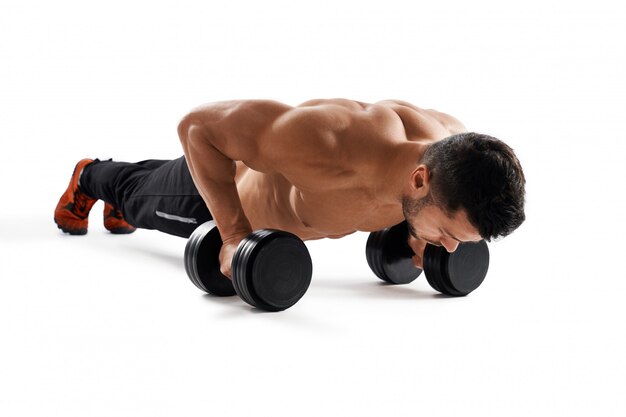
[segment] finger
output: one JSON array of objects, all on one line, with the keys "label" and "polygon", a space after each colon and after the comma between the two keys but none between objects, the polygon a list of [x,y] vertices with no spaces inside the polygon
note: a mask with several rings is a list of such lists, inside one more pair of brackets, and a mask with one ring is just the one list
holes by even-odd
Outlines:
[{"label": "finger", "polygon": [[224,268],[220,268],[220,272],[227,277],[231,279],[232,279],[232,274],[230,269]]},{"label": "finger", "polygon": [[422,269],[422,261],[420,257],[416,255],[417,256],[412,257],[413,263],[416,267]]}]

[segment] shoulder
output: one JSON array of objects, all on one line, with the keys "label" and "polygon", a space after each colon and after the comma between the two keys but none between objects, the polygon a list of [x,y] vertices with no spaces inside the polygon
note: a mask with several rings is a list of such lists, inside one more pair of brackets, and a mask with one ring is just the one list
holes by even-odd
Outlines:
[{"label": "shoulder", "polygon": [[426,109],[427,113],[428,112],[452,134],[467,132],[467,129],[463,123],[452,115],[432,109]]},{"label": "shoulder", "polygon": [[328,99],[314,99],[303,102],[294,108],[284,119],[291,121],[293,117],[301,122],[309,123],[316,130],[331,132],[339,134],[343,133],[347,134],[351,133],[362,135],[365,131],[369,137],[377,133],[381,134],[388,131],[393,126],[401,125],[397,114],[391,106],[383,102],[372,103],[342,98],[330,98]]},{"label": "shoulder", "polygon": [[356,110],[361,110],[365,109],[371,105],[371,103],[362,102],[360,101],[343,98],[320,98],[308,100],[298,105],[297,107],[307,107],[324,105],[329,106],[334,106],[343,107],[347,109]]},{"label": "shoulder", "polygon": [[305,136],[331,136],[355,127],[366,115],[372,104],[341,98],[334,98],[330,99],[314,99],[306,101],[292,108],[276,119],[271,133],[282,135],[289,133],[296,134],[300,137]]},{"label": "shoulder", "polygon": [[443,127],[449,134],[454,134],[468,131],[467,129],[459,119],[449,114],[433,109],[422,108],[403,100],[393,99],[389,99],[380,101],[374,104],[390,106],[403,120],[403,122],[409,121],[414,127],[428,131],[439,132]]}]

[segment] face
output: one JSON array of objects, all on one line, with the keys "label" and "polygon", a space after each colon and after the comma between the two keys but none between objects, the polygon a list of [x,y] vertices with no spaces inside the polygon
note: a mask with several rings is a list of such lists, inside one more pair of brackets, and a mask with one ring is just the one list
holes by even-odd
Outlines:
[{"label": "face", "polygon": [[412,199],[406,196],[403,197],[402,202],[403,212],[408,224],[409,232],[415,238],[420,239],[437,246],[442,246],[449,252],[454,252],[457,248],[459,243],[472,241],[476,242],[482,240],[476,228],[469,223],[465,210],[458,210],[452,218],[448,217],[443,210],[436,206],[429,194],[428,196],[421,199]]}]

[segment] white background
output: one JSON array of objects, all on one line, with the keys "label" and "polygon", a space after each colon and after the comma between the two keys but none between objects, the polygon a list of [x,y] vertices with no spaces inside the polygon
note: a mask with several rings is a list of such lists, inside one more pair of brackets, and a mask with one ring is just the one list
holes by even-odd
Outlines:
[{"label": "white background", "polygon": [[[220,1],[93,2],[2,0],[0,7],[0,333],[0,414],[10,416],[286,416],[433,416],[626,415],[625,275],[623,271],[625,111],[626,8],[621,1],[375,1]],[[228,99],[269,98],[296,105],[308,99],[342,97],[370,102],[393,98],[453,114],[471,130],[500,137],[516,150],[527,175],[527,221],[513,235],[490,245],[491,265],[485,284],[465,299],[439,297],[423,277],[406,286],[383,286],[368,268],[364,254],[367,233],[307,242],[314,264],[314,278],[306,297],[283,313],[260,313],[237,298],[219,299],[204,295],[187,279],[183,265],[184,239],[143,228],[130,236],[113,236],[102,227],[102,201],[94,206],[87,236],[65,236],[52,221],[54,208],[78,160],[85,157],[131,161],[182,156],[175,125],[185,112],[201,103]]]}]

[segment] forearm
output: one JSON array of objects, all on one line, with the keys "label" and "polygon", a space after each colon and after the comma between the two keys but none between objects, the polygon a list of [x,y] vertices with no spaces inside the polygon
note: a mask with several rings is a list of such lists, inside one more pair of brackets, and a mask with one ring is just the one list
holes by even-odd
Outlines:
[{"label": "forearm", "polygon": [[235,182],[236,166],[235,162],[224,155],[211,144],[210,134],[206,129],[191,127],[178,132],[189,169],[195,185],[212,215],[224,243],[225,242],[247,236],[252,230],[250,223],[244,213]]}]

